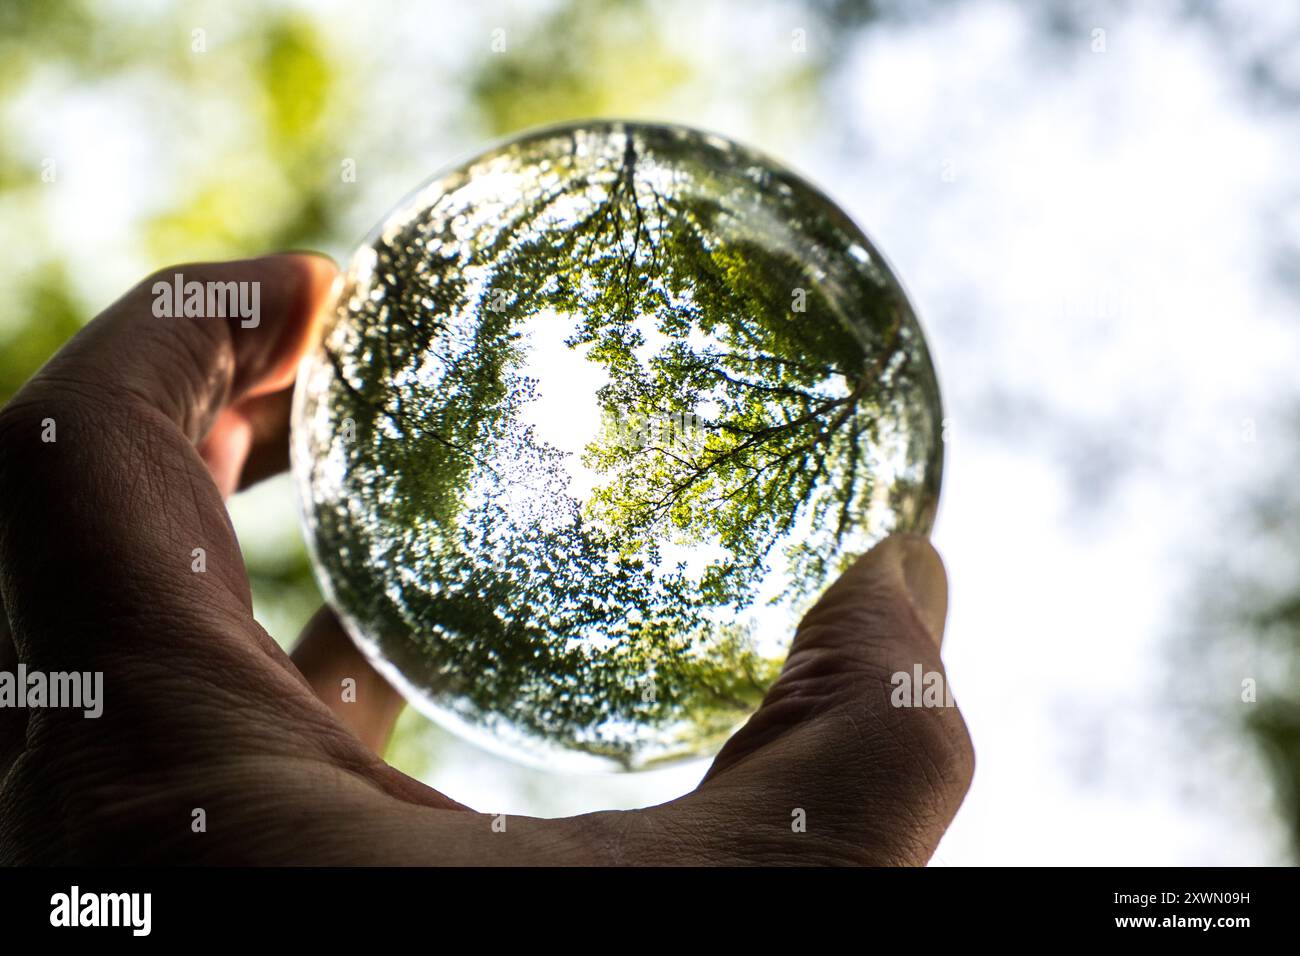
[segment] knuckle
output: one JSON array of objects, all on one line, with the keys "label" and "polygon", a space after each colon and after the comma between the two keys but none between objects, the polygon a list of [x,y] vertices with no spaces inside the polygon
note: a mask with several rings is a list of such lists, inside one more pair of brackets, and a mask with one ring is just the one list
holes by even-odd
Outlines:
[{"label": "knuckle", "polygon": [[[40,389],[26,388],[0,410],[0,487],[9,492],[32,483],[32,478],[48,481],[60,456],[38,454],[43,450],[59,451],[58,440],[74,432],[102,412],[102,403],[93,396],[77,389]],[[10,507],[10,514],[17,513],[18,509]]]},{"label": "knuckle", "polygon": [[895,754],[889,778],[898,789],[897,805],[907,813],[908,820],[918,833],[933,835],[934,843],[954,817],[972,782],[975,758],[973,745],[963,719],[955,706],[951,707],[894,710],[895,718],[889,727],[890,749]]}]

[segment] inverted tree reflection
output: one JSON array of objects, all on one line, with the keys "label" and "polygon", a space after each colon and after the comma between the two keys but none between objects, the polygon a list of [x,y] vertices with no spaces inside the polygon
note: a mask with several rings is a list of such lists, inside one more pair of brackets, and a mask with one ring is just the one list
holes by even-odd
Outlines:
[{"label": "inverted tree reflection", "polygon": [[[755,607],[779,605],[783,628],[857,551],[891,529],[928,529],[939,482],[938,394],[919,329],[897,285],[851,223],[806,184],[735,147],[676,129],[613,125],[544,133],[491,154],[439,181],[394,218],[351,270],[307,398],[309,482],[317,552],[339,603],[429,701],[468,722],[634,765],[709,750],[756,706],[780,667],[784,651],[757,640]],[[539,322],[560,324],[567,348],[599,368],[603,383],[591,397],[604,420],[577,457],[549,443],[526,411],[553,382],[535,356],[529,332]],[[589,495],[574,489],[575,468],[593,476]],[[354,441],[337,430],[343,420],[355,422]],[[625,427],[668,419],[675,428]]]}]

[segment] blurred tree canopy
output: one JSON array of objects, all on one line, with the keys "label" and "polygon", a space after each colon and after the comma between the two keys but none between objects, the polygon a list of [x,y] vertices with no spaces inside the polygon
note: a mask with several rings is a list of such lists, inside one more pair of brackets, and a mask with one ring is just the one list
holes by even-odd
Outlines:
[{"label": "blurred tree canopy", "polygon": [[[1300,442],[1286,444],[1271,476],[1248,497],[1231,507],[1228,524],[1230,536],[1219,542],[1224,557],[1204,569],[1195,584],[1194,615],[1187,624],[1186,642],[1177,655],[1181,674],[1190,675],[1212,706],[1195,708],[1188,716],[1192,724],[1213,740],[1245,735],[1258,749],[1275,782],[1277,801],[1292,833],[1292,855],[1300,860],[1300,488],[1294,478],[1300,468]],[[1300,434],[1300,412],[1272,425],[1283,433]]]}]

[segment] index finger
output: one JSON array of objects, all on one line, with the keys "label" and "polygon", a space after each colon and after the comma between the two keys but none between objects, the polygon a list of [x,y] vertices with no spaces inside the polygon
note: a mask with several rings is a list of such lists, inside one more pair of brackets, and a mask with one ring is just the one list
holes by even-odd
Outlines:
[{"label": "index finger", "polygon": [[[8,612],[19,654],[31,667],[96,669],[107,657],[124,652],[161,663],[198,644],[208,651],[214,641],[267,639],[253,623],[246,574],[229,519],[207,468],[195,448],[224,406],[287,386],[336,272],[329,260],[307,255],[285,255],[230,263],[185,265],[163,271],[138,285],[81,331],[0,412],[0,600]],[[210,309],[216,297],[236,295],[239,309]],[[168,286],[181,292],[184,302],[169,300]]]}]

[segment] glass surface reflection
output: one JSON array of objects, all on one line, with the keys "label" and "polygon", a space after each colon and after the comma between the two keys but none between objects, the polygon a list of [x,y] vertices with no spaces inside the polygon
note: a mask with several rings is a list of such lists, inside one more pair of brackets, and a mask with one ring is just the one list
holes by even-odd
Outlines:
[{"label": "glass surface reflection", "polygon": [[360,646],[420,709],[473,740],[523,759],[571,768],[636,769],[713,752],[755,708],[778,673],[797,619],[829,581],[857,555],[892,530],[929,531],[941,471],[940,400],[925,342],[901,288],[863,233],[818,190],[745,147],[688,129],[613,122],[547,129],[509,142],[437,177],[398,207],[352,258],[319,347],[301,369],[295,400],[293,451],[308,541],[321,585]]}]

